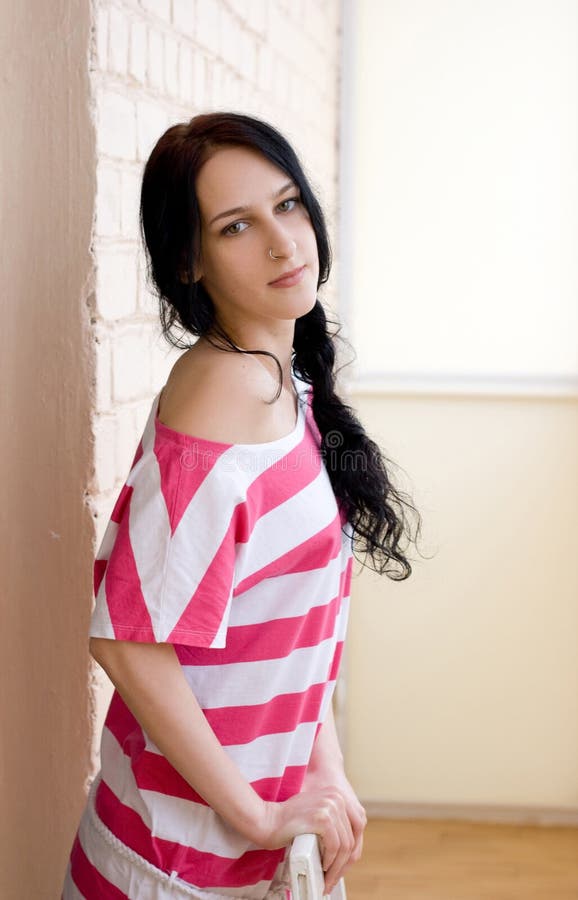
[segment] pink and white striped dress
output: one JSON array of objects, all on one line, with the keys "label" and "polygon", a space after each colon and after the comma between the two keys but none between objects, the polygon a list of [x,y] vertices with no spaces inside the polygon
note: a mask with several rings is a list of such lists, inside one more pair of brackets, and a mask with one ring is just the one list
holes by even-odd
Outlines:
[{"label": "pink and white striped dress", "polygon": [[[299,413],[292,433],[263,444],[229,444],[188,436],[161,423],[157,416],[160,392],[155,398],[127,478],[114,507],[94,564],[95,605],[89,635],[124,640],[173,643],[188,684],[223,747],[261,798],[280,802],[300,791],[316,736],[328,710],[339,669],[348,617],[352,559],[351,528],[338,505],[319,448],[320,436],[311,411],[311,387],[293,374]],[[217,815],[160,753],[115,690],[106,718],[101,740],[101,769],[92,785],[68,862],[63,898],[129,898],[143,900],[190,897],[206,899],[289,897],[288,847],[269,851],[253,844]]]}]

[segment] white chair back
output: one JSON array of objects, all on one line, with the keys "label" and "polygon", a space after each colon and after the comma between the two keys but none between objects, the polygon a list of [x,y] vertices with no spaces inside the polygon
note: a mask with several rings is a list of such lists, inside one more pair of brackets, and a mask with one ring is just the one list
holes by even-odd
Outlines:
[{"label": "white chair back", "polygon": [[296,836],[292,842],[290,853],[290,870],[291,888],[293,900],[323,900],[328,897],[332,900],[346,900],[346,895],[344,879],[342,877],[329,895],[324,894],[324,878],[317,835],[309,833]]}]

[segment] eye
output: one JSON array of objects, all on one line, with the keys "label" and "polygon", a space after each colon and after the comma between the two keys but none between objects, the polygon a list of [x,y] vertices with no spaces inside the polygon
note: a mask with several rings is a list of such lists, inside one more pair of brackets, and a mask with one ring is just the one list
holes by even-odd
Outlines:
[{"label": "eye", "polygon": [[222,233],[225,235],[229,235],[229,234],[233,235],[241,233],[239,231],[235,231],[233,232],[229,230],[239,225],[246,224],[241,221],[237,221],[232,223],[224,229]]},{"label": "eye", "polygon": [[286,203],[292,203],[290,202],[298,203],[300,199],[298,196],[294,196],[283,201],[278,205],[281,206]]},{"label": "eye", "polygon": [[[231,223],[231,224],[223,229],[222,234],[228,236],[233,236],[241,233],[241,231],[230,231],[240,225],[246,224],[241,220]],[[284,204],[291,203],[297,204],[301,201],[299,196],[293,196],[295,197],[288,198],[278,204],[278,208],[283,206]],[[283,212],[288,212],[292,211],[294,206],[289,209],[280,210]]]}]

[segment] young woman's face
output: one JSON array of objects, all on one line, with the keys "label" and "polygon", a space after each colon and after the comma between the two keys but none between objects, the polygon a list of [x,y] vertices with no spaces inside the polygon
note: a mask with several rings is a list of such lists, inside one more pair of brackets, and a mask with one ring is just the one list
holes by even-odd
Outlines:
[{"label": "young woman's face", "polygon": [[[308,213],[299,198],[300,192],[285,173],[254,149],[242,147],[222,147],[204,163],[197,177],[196,188],[201,214],[201,259],[195,270],[195,281],[199,279],[213,300],[221,321],[234,328],[237,322],[242,323],[244,333],[251,324],[270,326],[274,319],[293,320],[309,312],[316,303],[319,263],[315,235]],[[284,274],[305,265],[301,280],[292,286],[280,287],[270,283]],[[249,208],[243,212],[226,212],[241,206]],[[279,259],[271,259],[269,248]]]}]

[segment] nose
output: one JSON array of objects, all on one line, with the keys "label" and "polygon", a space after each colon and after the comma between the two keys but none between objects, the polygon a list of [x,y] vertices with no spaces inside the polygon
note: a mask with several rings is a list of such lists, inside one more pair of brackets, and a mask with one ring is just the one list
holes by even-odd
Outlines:
[{"label": "nose", "polygon": [[290,258],[294,255],[297,248],[297,243],[285,227],[280,223],[275,223],[268,234],[266,251],[269,255],[269,249],[274,256]]}]

